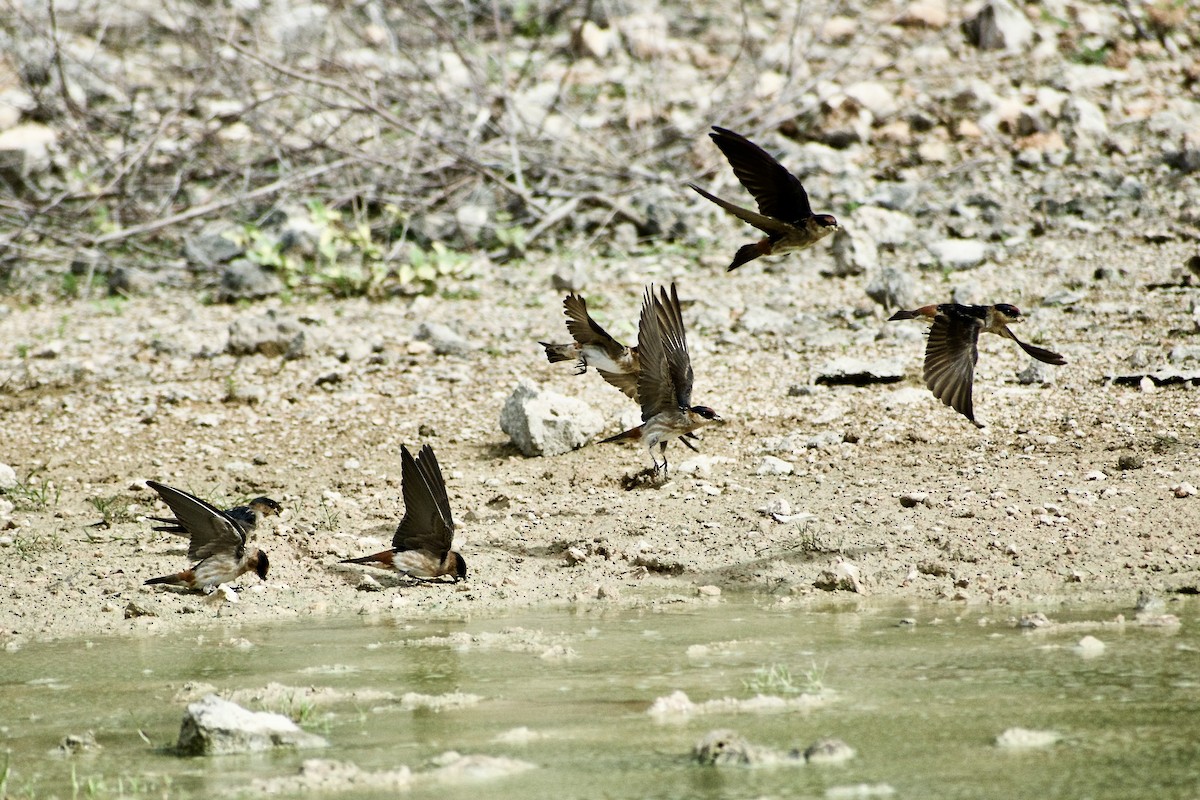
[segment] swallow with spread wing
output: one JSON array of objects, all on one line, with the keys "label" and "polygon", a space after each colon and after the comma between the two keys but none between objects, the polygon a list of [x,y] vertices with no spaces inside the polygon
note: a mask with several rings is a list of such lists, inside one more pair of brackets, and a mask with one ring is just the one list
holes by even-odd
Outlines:
[{"label": "swallow with spread wing", "polygon": [[425,444],[414,459],[406,447],[402,446],[402,492],[406,510],[394,534],[391,549],[356,558],[346,559],[340,563],[365,564],[393,570],[410,578],[431,579],[449,575],[456,582],[467,578],[466,564],[461,554],[451,549],[455,527],[441,470],[431,447]]},{"label": "swallow with spread wing", "polygon": [[[646,289],[639,323],[638,344],[640,367],[638,375],[638,396],[642,411],[643,424],[601,441],[643,440],[650,452],[655,471],[667,475],[666,445],[676,437],[692,450],[696,449],[686,438],[696,429],[721,420],[714,410],[706,406],[690,405],[694,375],[690,360],[676,287],[672,283],[669,294],[665,287],[656,292],[653,284]],[[657,446],[663,462],[658,462],[654,452]]]},{"label": "swallow with spread wing", "polygon": [[[281,506],[275,501],[266,497],[257,497],[246,505],[233,507],[223,513],[239,522],[248,533],[253,533],[266,516],[278,516],[282,511]],[[153,527],[153,530],[186,536],[191,534],[177,517],[152,517],[148,519],[164,524]]]},{"label": "swallow with spread wing", "polygon": [[617,388],[636,402],[639,367],[638,350],[636,346],[628,347],[613,338],[588,313],[586,302],[582,296],[571,293],[566,296],[563,304],[567,320],[566,325],[574,341],[566,344],[538,343],[544,347],[549,362],[575,361],[575,374],[584,374],[589,366],[595,368],[604,380]]},{"label": "swallow with spread wing", "polygon": [[[177,533],[177,527],[190,537],[188,557],[197,562],[193,567],[177,573],[146,580],[147,585],[160,584],[181,586],[210,593],[221,584],[232,582],[244,573],[252,571],[265,581],[270,561],[261,549],[250,552],[246,547],[248,535],[255,527],[246,521],[244,514],[231,515],[186,492],[152,481],[147,481],[147,485],[158,493],[174,514],[173,518],[151,517],[157,521],[167,523],[168,527],[155,529]],[[251,506],[263,500],[262,507],[278,513],[279,505],[268,498],[258,498]]]},{"label": "swallow with spread wing", "polygon": [[738,218],[767,234],[764,239],[740,247],[727,270],[731,271],[761,256],[781,254],[801,250],[839,230],[838,221],[830,214],[813,214],[808,196],[799,179],[763,149],[743,136],[715,125],[710,136],[726,157],[738,179],[755,198],[759,211],[755,212],[717,197],[694,184],[688,184],[693,190]]},{"label": "swallow with spread wing", "polygon": [[1021,312],[1013,305],[1004,303],[987,306],[946,303],[925,306],[914,310],[896,312],[888,321],[924,318],[933,321],[928,334],[923,373],[924,380],[934,396],[963,415],[978,427],[984,426],[975,419],[973,408],[973,376],[978,357],[977,343],[980,333],[991,333],[1014,340],[1030,357],[1048,364],[1063,366],[1066,362],[1063,355],[1020,341],[1007,326],[1022,320]]}]

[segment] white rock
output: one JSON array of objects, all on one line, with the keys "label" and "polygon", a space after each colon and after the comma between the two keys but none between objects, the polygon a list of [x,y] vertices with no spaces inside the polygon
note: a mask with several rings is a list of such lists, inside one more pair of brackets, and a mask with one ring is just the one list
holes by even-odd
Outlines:
[{"label": "white rock", "polygon": [[435,353],[439,355],[465,355],[477,348],[474,343],[444,324],[433,322],[422,322],[413,335],[416,340],[426,342],[432,346]]},{"label": "white rock", "polygon": [[996,738],[996,746],[1005,749],[1032,749],[1049,747],[1061,740],[1061,734],[1053,731],[1039,731],[1015,727],[1006,730]]},{"label": "white rock", "polygon": [[1005,50],[1009,52],[1020,52],[1026,50],[1033,41],[1034,27],[1021,9],[1004,0],[991,0],[975,16],[963,22],[963,28],[971,42],[982,50]]},{"label": "white rock", "polygon": [[1066,102],[1063,109],[1063,118],[1073,124],[1073,128],[1076,134],[1091,138],[1101,138],[1107,135],[1109,131],[1105,114],[1097,104],[1072,94]]},{"label": "white rock", "polygon": [[1088,635],[1081,638],[1075,648],[1076,652],[1084,658],[1092,658],[1101,655],[1106,648],[1105,644],[1094,636]]},{"label": "white rock", "polygon": [[289,719],[279,714],[263,712],[253,712],[210,693],[199,701],[189,704],[183,720],[177,746],[178,752],[191,755],[214,755],[264,751],[279,747],[298,748],[326,747],[329,743],[322,737],[305,732]]},{"label": "white rock", "polygon": [[877,243],[862,229],[848,227],[836,234],[833,239],[832,250],[836,266],[834,274],[838,276],[847,276],[858,275],[877,269],[879,262],[879,253]]},{"label": "white rock", "polygon": [[18,485],[18,479],[15,470],[9,465],[4,463],[0,463],[0,490],[10,490],[14,488]]},{"label": "white rock", "polygon": [[1196,494],[1197,490],[1195,486],[1187,482],[1183,482],[1172,487],[1170,487],[1176,498],[1183,498],[1192,496]]},{"label": "white rock", "polygon": [[48,126],[38,123],[26,123],[16,125],[0,133],[0,154],[5,152],[19,154],[20,160],[9,158],[18,173],[24,175],[50,167],[50,150],[57,142],[57,132]]},{"label": "white rock", "polygon": [[576,449],[587,443],[604,428],[604,420],[600,414],[585,402],[541,389],[530,381],[523,379],[506,401],[500,415],[500,426],[525,456],[554,456]]},{"label": "white rock", "polygon": [[843,90],[846,95],[871,113],[876,123],[883,121],[895,115],[899,107],[896,92],[877,81],[861,81],[848,86]]},{"label": "white rock", "polygon": [[970,269],[979,265],[985,260],[988,254],[988,248],[986,244],[977,240],[961,239],[946,239],[929,244],[928,248],[941,266],[954,270]]},{"label": "white rock", "polygon": [[732,459],[725,457],[700,454],[688,459],[677,465],[672,464],[671,471],[682,475],[694,475],[707,476],[711,474],[712,467],[717,464],[726,463],[732,463]]},{"label": "white rock", "polygon": [[763,456],[757,469],[756,473],[760,475],[789,475],[793,473],[794,467],[793,463],[768,455]]}]

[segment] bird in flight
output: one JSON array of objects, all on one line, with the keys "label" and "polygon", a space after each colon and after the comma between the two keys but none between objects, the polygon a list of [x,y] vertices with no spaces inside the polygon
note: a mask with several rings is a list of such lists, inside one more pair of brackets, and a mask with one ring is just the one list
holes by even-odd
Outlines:
[{"label": "bird in flight", "polygon": [[563,344],[539,342],[544,348],[549,362],[575,361],[575,374],[583,374],[589,366],[595,368],[604,380],[617,388],[636,402],[639,368],[638,348],[628,347],[613,338],[589,315],[585,299],[571,292],[563,301],[567,329],[575,341]]},{"label": "bird in flight", "polygon": [[710,136],[726,157],[738,179],[755,198],[760,211],[756,212],[715,196],[693,183],[688,184],[694,191],[768,235],[764,239],[740,247],[726,271],[731,271],[761,256],[787,253],[804,249],[838,230],[840,226],[833,215],[813,213],[808,196],[799,179],[763,149],[743,136],[727,129],[714,126]]},{"label": "bird in flight", "polygon": [[430,445],[424,445],[415,459],[406,447],[402,446],[402,490],[405,512],[394,534],[391,549],[356,558],[346,559],[340,563],[363,564],[389,569],[411,578],[431,579],[449,575],[456,582],[467,578],[467,567],[461,554],[451,549],[455,527],[450,508],[445,483],[436,457]]},{"label": "bird in flight", "polygon": [[1067,362],[1061,354],[1020,341],[1007,326],[1022,321],[1021,313],[1017,307],[1006,303],[991,305],[968,305],[945,303],[923,306],[912,311],[897,311],[888,321],[924,318],[933,321],[928,333],[923,373],[924,380],[934,396],[963,415],[978,427],[984,426],[975,419],[973,407],[973,376],[978,357],[977,343],[980,333],[991,333],[1014,340],[1031,358],[1053,365],[1063,365]]},{"label": "bird in flight", "polygon": [[[653,461],[655,474],[661,471],[666,478],[668,465],[665,453],[667,444],[676,437],[692,450],[697,450],[686,438],[699,428],[722,419],[709,407],[691,404],[694,375],[688,352],[679,299],[675,285],[671,284],[670,290],[648,286],[645,291],[638,331],[638,349],[640,365],[638,376],[638,397],[642,411],[642,424],[601,441],[608,442],[631,440],[644,441]],[[655,454],[656,446],[663,460],[660,465]]]},{"label": "bird in flight", "polygon": [[[223,511],[188,493],[153,481],[147,481],[147,485],[158,493],[174,514],[173,518],[151,517],[157,521],[167,523],[168,527],[155,529],[176,533],[183,532],[190,536],[188,557],[197,562],[190,568],[176,573],[147,580],[146,585],[162,584],[179,586],[210,593],[223,583],[232,582],[246,572],[254,571],[261,579],[266,580],[269,566],[267,555],[261,549],[251,552],[247,550],[247,538],[254,525],[239,517]],[[279,505],[268,498],[259,498],[250,504],[260,503],[272,513],[278,513]]]}]

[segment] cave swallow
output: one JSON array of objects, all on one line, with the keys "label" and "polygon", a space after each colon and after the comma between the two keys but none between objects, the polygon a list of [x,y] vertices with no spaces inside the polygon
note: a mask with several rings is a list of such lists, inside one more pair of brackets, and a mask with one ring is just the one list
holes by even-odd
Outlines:
[{"label": "cave swallow", "polygon": [[[147,481],[147,485],[158,493],[174,514],[174,518],[151,518],[166,523],[171,527],[155,529],[177,532],[174,528],[181,528],[190,538],[188,557],[197,562],[190,568],[177,573],[146,580],[146,585],[159,584],[183,586],[189,589],[211,592],[220,584],[232,582],[246,572],[253,571],[265,581],[270,562],[263,550],[247,551],[247,536],[254,526],[245,519],[263,511],[235,516],[224,512],[188,493],[153,481]],[[247,509],[262,501],[262,506],[278,513],[278,504],[266,498],[258,498]]]},{"label": "cave swallow", "polygon": [[807,194],[799,179],[759,146],[739,134],[715,125],[710,136],[726,157],[738,179],[757,201],[759,212],[752,211],[717,197],[694,184],[687,184],[702,196],[767,234],[766,238],[743,246],[736,252],[728,272],[761,256],[787,253],[804,249],[840,229],[837,220],[830,214],[813,214]]},{"label": "cave swallow", "polygon": [[1049,364],[1062,365],[1067,362],[1060,354],[1023,342],[1013,334],[1008,325],[1021,321],[1021,312],[1013,305],[1004,303],[987,306],[946,303],[926,306],[910,311],[897,311],[888,321],[923,318],[933,321],[928,334],[923,373],[924,380],[934,396],[963,415],[978,427],[984,427],[974,418],[972,393],[974,368],[978,358],[977,344],[980,333],[991,333],[1014,340],[1030,357]]},{"label": "cave swallow", "polygon": [[[694,374],[689,355],[676,286],[672,284],[668,295],[667,288],[659,288],[657,296],[653,284],[646,289],[639,323],[638,344],[640,367],[638,378],[638,396],[642,411],[643,424],[601,441],[643,440],[650,452],[655,471],[667,475],[666,447],[671,439],[678,438],[691,449],[696,449],[687,439],[697,428],[722,420],[711,407],[690,405]],[[663,460],[660,466],[655,454],[656,445]]]},{"label": "cave swallow", "polygon": [[346,559],[340,563],[365,564],[390,569],[411,578],[430,579],[448,575],[456,582],[467,577],[466,563],[461,554],[451,549],[455,527],[441,470],[431,447],[424,444],[415,460],[406,447],[402,446],[402,492],[406,511],[394,534],[391,549],[356,558]]},{"label": "cave swallow", "polygon": [[583,374],[589,366],[595,368],[604,380],[617,388],[636,402],[638,398],[637,392],[639,365],[637,347],[628,347],[613,338],[589,315],[584,297],[571,293],[566,296],[563,304],[567,320],[566,325],[574,341],[566,344],[539,342],[544,348],[549,362],[575,361],[576,374]]}]

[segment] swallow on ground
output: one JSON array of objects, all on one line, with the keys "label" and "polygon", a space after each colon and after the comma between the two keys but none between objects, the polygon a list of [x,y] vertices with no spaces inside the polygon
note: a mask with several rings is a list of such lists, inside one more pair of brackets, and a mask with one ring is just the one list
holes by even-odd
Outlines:
[{"label": "swallow on ground", "polygon": [[461,554],[451,549],[455,527],[441,470],[431,447],[424,444],[415,460],[406,447],[402,446],[402,492],[406,510],[394,534],[391,549],[356,558],[346,559],[340,563],[365,564],[390,569],[412,578],[431,579],[449,575],[456,582],[467,578],[466,564]]},{"label": "swallow on ground", "polygon": [[566,296],[563,303],[567,327],[574,341],[566,344],[539,342],[545,349],[546,355],[550,363],[572,360],[576,362],[576,374],[584,374],[589,366],[594,367],[604,380],[617,388],[636,402],[638,398],[637,390],[639,369],[638,348],[625,346],[606,332],[588,313],[585,298],[572,293]]},{"label": "swallow on ground", "polygon": [[[667,473],[666,447],[671,439],[678,438],[692,450],[697,450],[687,439],[697,428],[722,420],[711,407],[690,405],[694,375],[689,355],[676,286],[672,283],[669,294],[665,286],[656,293],[654,285],[646,287],[639,324],[638,345],[640,368],[638,375],[638,396],[642,411],[643,424],[601,441],[643,440],[650,452],[656,474],[660,469],[665,477]],[[660,466],[655,454],[656,445],[663,460]]]},{"label": "swallow on ground", "polygon": [[[188,557],[197,562],[193,567],[177,573],[147,580],[146,585],[159,584],[183,586],[189,589],[211,592],[220,584],[232,582],[246,572],[253,571],[265,581],[270,561],[261,549],[251,552],[246,547],[248,535],[254,528],[240,512],[238,516],[225,512],[186,492],[152,481],[147,481],[147,485],[158,493],[174,514],[174,518],[150,518],[165,523],[169,526],[155,529],[176,532],[179,527],[190,537]],[[278,513],[279,505],[268,498],[257,498],[248,509],[260,502],[273,513]]]},{"label": "swallow on ground", "polygon": [[925,306],[911,311],[897,311],[888,321],[904,320],[922,317],[933,321],[929,331],[924,364],[923,377],[934,396],[963,415],[978,427],[984,427],[974,417],[972,392],[974,368],[978,358],[977,344],[980,333],[991,333],[1014,340],[1030,357],[1049,364],[1065,365],[1063,355],[1020,341],[1007,326],[1022,320],[1021,313],[1014,305],[1004,303],[987,306],[946,303]]},{"label": "swallow on ground", "polygon": [[759,211],[755,212],[716,197],[693,183],[687,184],[702,196],[767,234],[766,238],[743,246],[737,251],[727,272],[761,256],[787,253],[804,249],[840,229],[838,223],[832,214],[813,214],[808,196],[799,179],[764,150],[743,136],[715,125],[710,136],[726,157],[738,179],[755,198]]}]

